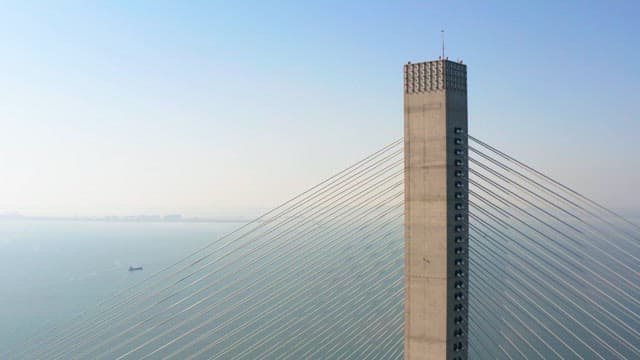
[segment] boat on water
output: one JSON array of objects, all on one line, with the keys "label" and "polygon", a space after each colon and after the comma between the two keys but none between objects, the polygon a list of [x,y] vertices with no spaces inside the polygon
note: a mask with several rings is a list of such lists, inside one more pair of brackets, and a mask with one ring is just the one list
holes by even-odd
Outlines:
[{"label": "boat on water", "polygon": [[142,266],[138,266],[134,267],[135,266],[129,266],[128,272],[129,271],[139,271],[143,270],[143,267]]}]

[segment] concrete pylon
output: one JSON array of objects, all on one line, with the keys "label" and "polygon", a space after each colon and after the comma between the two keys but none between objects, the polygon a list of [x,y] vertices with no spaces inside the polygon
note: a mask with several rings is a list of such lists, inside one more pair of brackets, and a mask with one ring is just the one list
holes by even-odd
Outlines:
[{"label": "concrete pylon", "polygon": [[404,65],[405,214],[405,360],[434,359],[460,360],[467,359],[468,343],[468,163],[466,66],[461,63],[443,60]]}]

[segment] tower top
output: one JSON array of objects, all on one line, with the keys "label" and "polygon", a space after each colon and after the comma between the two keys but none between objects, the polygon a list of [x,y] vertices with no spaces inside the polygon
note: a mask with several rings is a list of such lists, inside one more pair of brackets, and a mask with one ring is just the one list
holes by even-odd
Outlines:
[{"label": "tower top", "polygon": [[406,94],[418,93],[431,91],[448,90],[467,91],[466,79],[467,75],[466,65],[461,62],[454,62],[447,59],[438,60],[416,63],[408,63],[404,65],[404,89]]}]

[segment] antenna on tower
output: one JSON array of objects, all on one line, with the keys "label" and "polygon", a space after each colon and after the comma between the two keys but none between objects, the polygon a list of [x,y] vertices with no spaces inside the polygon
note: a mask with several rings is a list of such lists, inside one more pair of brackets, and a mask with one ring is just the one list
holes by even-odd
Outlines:
[{"label": "antenna on tower", "polygon": [[444,61],[445,57],[445,39],[444,30],[441,30],[442,49],[442,58]]}]

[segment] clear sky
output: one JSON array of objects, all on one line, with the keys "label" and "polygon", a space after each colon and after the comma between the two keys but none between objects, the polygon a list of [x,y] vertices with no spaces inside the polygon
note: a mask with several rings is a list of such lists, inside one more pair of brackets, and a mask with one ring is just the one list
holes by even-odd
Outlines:
[{"label": "clear sky", "polygon": [[177,212],[189,215],[240,213],[273,207],[402,135],[402,66],[405,62],[436,59],[440,50],[440,29],[446,29],[448,56],[469,64],[470,132],[614,209],[639,209],[640,161],[640,6],[638,1],[255,1],[3,1],[0,6],[0,211],[18,211],[25,214],[94,215]]}]

